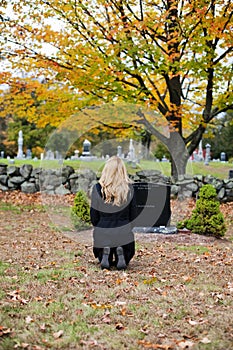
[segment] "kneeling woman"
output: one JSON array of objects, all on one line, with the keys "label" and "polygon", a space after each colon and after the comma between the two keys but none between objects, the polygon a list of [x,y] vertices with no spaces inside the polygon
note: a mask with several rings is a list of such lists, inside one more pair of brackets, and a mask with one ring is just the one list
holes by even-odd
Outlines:
[{"label": "kneeling woman", "polygon": [[91,217],[91,221],[94,227],[93,236],[93,252],[95,257],[98,258],[102,269],[108,269],[112,266],[116,266],[118,270],[126,269],[135,252],[135,244],[134,235],[132,231],[132,223],[136,213],[136,204],[132,185],[127,173],[125,165],[122,159],[114,155],[107,161],[105,165],[98,183],[93,187],[90,212]]}]

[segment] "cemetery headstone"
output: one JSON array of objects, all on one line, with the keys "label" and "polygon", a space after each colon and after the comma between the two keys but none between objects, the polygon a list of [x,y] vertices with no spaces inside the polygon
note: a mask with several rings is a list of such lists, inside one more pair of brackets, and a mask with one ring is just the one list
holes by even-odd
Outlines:
[{"label": "cemetery headstone", "polygon": [[225,152],[221,152],[220,157],[221,162],[225,162],[226,160],[226,153]]},{"label": "cemetery headstone", "polygon": [[23,133],[21,129],[18,134],[18,148],[17,157],[18,159],[22,159],[24,157],[23,150]]},{"label": "cemetery headstone", "polygon": [[32,157],[32,153],[30,149],[27,149],[26,154],[26,159],[31,159]]},{"label": "cemetery headstone", "polygon": [[89,140],[85,139],[83,143],[83,149],[82,156],[90,156],[91,154],[90,150],[91,144],[91,142]]},{"label": "cemetery headstone", "polygon": [[117,148],[117,156],[120,158],[122,158],[122,148],[123,147],[119,146]]},{"label": "cemetery headstone", "polygon": [[128,159],[129,161],[134,162],[136,160],[135,157],[135,149],[133,144],[133,140],[131,138],[130,141],[129,148]]},{"label": "cemetery headstone", "polygon": [[202,140],[201,140],[198,147],[198,161],[203,161],[204,159],[203,155]]},{"label": "cemetery headstone", "polygon": [[135,193],[137,215],[134,221],[134,227],[150,227],[169,226],[170,222],[171,213],[170,200],[170,186],[165,184],[152,183],[146,182],[138,182],[133,185]]},{"label": "cemetery headstone", "polygon": [[46,153],[45,158],[47,160],[54,160],[55,158],[54,152],[52,150],[48,150]]},{"label": "cemetery headstone", "polygon": [[60,152],[56,150],[55,153],[55,159],[58,160],[62,160],[62,158],[63,158],[61,153]]},{"label": "cemetery headstone", "polygon": [[71,160],[78,160],[79,158],[79,150],[75,150],[74,153],[74,154],[75,155],[71,156]]},{"label": "cemetery headstone", "polygon": [[210,151],[211,145],[207,143],[205,147],[206,147],[205,161],[205,165],[208,165],[209,164],[210,156]]}]

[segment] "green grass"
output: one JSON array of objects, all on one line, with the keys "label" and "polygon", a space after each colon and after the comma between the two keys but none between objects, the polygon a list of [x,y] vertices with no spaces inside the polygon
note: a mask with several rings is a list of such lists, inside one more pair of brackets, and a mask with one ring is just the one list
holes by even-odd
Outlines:
[{"label": "green grass", "polygon": [[0,200],[0,210],[5,212],[9,211],[10,212],[14,212],[16,215],[17,213],[20,214],[20,210],[19,206],[14,205],[14,204],[2,202]]},{"label": "green grass", "polygon": [[0,276],[4,276],[5,272],[5,271],[10,265],[4,262],[1,262],[0,260]]},{"label": "green grass", "polygon": [[[27,160],[17,160],[16,158],[14,165],[19,166],[26,164],[32,164],[34,168],[40,167],[50,169],[56,169],[66,165],[72,166],[75,170],[88,168],[95,171],[99,176],[105,163],[105,160],[95,160],[91,161],[75,160],[74,161],[64,160],[63,165],[55,160],[48,161],[48,160],[39,161]],[[233,163],[209,162],[209,165],[205,165],[204,162],[188,162],[186,173],[190,175],[211,175],[220,179],[224,179],[228,178],[230,169],[233,169]],[[131,174],[135,174],[137,171],[144,170],[158,170],[166,176],[170,176],[171,172],[171,164],[167,162],[157,162],[149,160],[141,160],[136,168],[131,167],[130,165],[126,163],[128,172]],[[8,160],[2,158],[0,163],[9,164]]]},{"label": "green grass", "polygon": [[198,254],[204,254],[209,252],[209,249],[207,247],[203,246],[196,245],[194,246],[177,246],[176,248],[179,250],[188,251]]},{"label": "green grass", "polygon": [[32,204],[28,205],[20,204],[15,205],[11,203],[7,203],[0,201],[0,210],[4,212],[12,212],[16,214],[20,214],[23,210],[24,211],[28,212],[32,210],[39,212],[46,212],[46,207],[40,204]]}]

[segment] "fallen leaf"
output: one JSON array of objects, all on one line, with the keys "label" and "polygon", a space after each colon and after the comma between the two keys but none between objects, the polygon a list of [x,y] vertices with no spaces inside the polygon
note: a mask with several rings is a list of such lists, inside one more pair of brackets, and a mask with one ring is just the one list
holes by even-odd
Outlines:
[{"label": "fallen leaf", "polygon": [[53,335],[54,339],[58,339],[58,338],[62,337],[62,336],[64,332],[63,330],[59,330],[58,332],[53,333]]},{"label": "fallen leaf", "polygon": [[126,307],[122,307],[121,311],[121,315],[124,316],[126,315]]},{"label": "fallen leaf", "polygon": [[165,343],[165,345],[152,343],[148,341],[140,340],[139,339],[138,344],[143,346],[143,347],[152,349],[169,350],[174,348],[174,347],[170,345],[166,345]]},{"label": "fallen leaf", "polygon": [[14,345],[14,349],[19,349],[17,348],[24,349],[28,349],[30,345],[31,344],[25,343],[18,343]]},{"label": "fallen leaf", "polygon": [[9,328],[5,328],[7,327],[0,326],[0,337],[7,335],[11,333],[11,329]]},{"label": "fallen leaf", "polygon": [[183,276],[183,279],[185,283],[190,283],[192,281],[192,277],[190,276]]},{"label": "fallen leaf", "polygon": [[157,281],[157,277],[153,277],[149,279],[143,281],[144,284],[146,284],[150,285],[156,282]]},{"label": "fallen leaf", "polygon": [[140,330],[140,332],[145,333],[143,334],[148,334],[149,332],[149,328],[148,330],[149,325],[147,325],[143,326]]},{"label": "fallen leaf", "polygon": [[51,327],[50,326],[45,324],[46,323],[41,324],[39,327],[40,331],[45,332],[47,328]]},{"label": "fallen leaf", "polygon": [[115,326],[115,327],[117,330],[121,330],[125,329],[124,325],[121,323],[117,323]]},{"label": "fallen leaf", "polygon": [[229,290],[230,293],[233,293],[233,283],[228,282],[227,286]]},{"label": "fallen leaf", "polygon": [[91,303],[91,307],[94,309],[111,309],[112,307],[112,305],[108,304],[103,304]]},{"label": "fallen leaf", "polygon": [[31,318],[31,316],[27,316],[25,320],[27,324],[34,322],[34,320],[35,319]]},{"label": "fallen leaf", "polygon": [[92,340],[90,341],[81,340],[80,343],[80,345],[86,345],[91,348],[95,348],[93,347],[98,346],[98,342],[94,340],[93,342]]},{"label": "fallen leaf", "polygon": [[208,320],[201,319],[197,321],[189,319],[188,322],[190,325],[198,325],[206,323],[208,323]]},{"label": "fallen leaf", "polygon": [[127,303],[124,301],[116,301],[115,304],[115,306],[119,306],[124,305]]},{"label": "fallen leaf", "polygon": [[201,343],[206,344],[211,343],[211,341],[206,337],[205,337],[201,340],[200,341]]},{"label": "fallen leaf", "polygon": [[101,319],[102,322],[108,324],[112,323],[111,322],[110,313],[108,312],[106,312]]},{"label": "fallen leaf", "polygon": [[195,343],[191,341],[187,340],[185,341],[178,342],[180,343],[178,344],[181,349],[187,349],[192,347]]}]

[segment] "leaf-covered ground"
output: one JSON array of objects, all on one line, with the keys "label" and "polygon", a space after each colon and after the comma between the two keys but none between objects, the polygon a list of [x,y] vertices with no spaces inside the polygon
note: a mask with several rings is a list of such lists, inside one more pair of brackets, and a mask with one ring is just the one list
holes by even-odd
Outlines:
[{"label": "leaf-covered ground", "polygon": [[[222,204],[221,209],[225,217],[228,230],[223,240],[188,233],[179,233],[175,235],[158,235],[152,234],[136,235],[136,254],[126,271],[101,270],[92,253],[92,230],[78,233],[72,230],[68,221],[69,209],[73,202],[73,196],[61,197],[49,196],[44,198],[38,194],[28,195],[17,192],[0,193],[0,331],[0,350],[23,349],[35,350],[56,349],[70,350],[75,349],[183,349],[228,350],[233,349],[233,321],[232,317],[233,301],[233,281],[232,277],[233,255],[233,212],[232,203]],[[193,199],[185,202],[172,201],[172,223],[176,223],[179,219],[189,216],[194,205]]]}]

